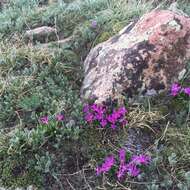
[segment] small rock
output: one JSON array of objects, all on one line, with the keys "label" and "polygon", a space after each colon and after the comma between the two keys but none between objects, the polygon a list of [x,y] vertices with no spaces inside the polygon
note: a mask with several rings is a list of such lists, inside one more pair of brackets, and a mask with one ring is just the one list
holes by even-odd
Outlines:
[{"label": "small rock", "polygon": [[144,95],[149,96],[156,96],[157,94],[156,90],[152,89],[151,90],[147,90],[146,94]]},{"label": "small rock", "polygon": [[70,120],[66,125],[66,127],[71,127],[75,126],[75,121],[74,120]]},{"label": "small rock", "polygon": [[24,37],[27,43],[28,42],[34,42],[34,43],[38,42],[45,43],[56,40],[57,39],[56,32],[57,34],[57,30],[54,28],[46,26],[41,26],[43,27],[40,27],[26,31],[26,32],[24,36]]}]

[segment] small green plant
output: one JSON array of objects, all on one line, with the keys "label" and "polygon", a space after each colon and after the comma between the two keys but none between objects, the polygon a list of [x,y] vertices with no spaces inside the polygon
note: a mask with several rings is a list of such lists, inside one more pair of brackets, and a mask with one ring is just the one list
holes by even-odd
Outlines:
[{"label": "small green plant", "polygon": [[[53,115],[51,118],[46,116],[40,118],[40,124],[34,128],[30,130],[21,128],[19,129],[12,130],[10,134],[1,136],[0,143],[1,150],[0,152],[0,156],[2,160],[1,164],[3,169],[0,173],[2,177],[2,184],[9,187],[24,187],[33,184],[39,185],[42,183],[38,180],[34,182],[30,180],[36,180],[32,177],[33,173],[37,176],[42,175],[51,174],[52,160],[56,160],[54,156],[45,151],[48,143],[52,143],[59,151],[59,139],[62,141],[68,141],[66,140],[74,141],[78,139],[81,131],[74,123],[64,121],[65,117],[61,114],[58,114],[54,117]],[[24,172],[22,176],[20,173],[18,177],[14,177],[14,168],[20,168],[19,171]],[[7,165],[7,161],[10,161],[10,165]],[[30,159],[25,160],[28,156]]]}]

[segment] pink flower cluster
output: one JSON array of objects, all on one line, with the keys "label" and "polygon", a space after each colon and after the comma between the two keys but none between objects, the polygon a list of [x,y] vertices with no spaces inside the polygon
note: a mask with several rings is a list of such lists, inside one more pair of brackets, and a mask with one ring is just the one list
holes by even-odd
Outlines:
[{"label": "pink flower cluster", "polygon": [[[126,163],[126,153],[125,149],[120,149],[119,154],[119,163],[120,161],[119,167],[117,172],[117,176],[118,180],[119,180],[123,179],[126,174],[128,174],[133,177],[135,177],[139,175],[140,174],[140,170],[139,166],[143,165],[147,165],[150,163],[151,159],[151,157],[147,155],[142,155],[144,154],[132,156],[130,162]],[[97,175],[100,175],[101,173],[105,173],[109,171],[114,165],[116,162],[116,161],[113,155],[106,157],[104,163],[100,166],[97,167],[96,170]]]},{"label": "pink flower cluster", "polygon": [[171,90],[171,95],[173,96],[177,96],[178,94],[183,93],[189,96],[190,98],[190,87],[183,87],[180,85],[176,83],[174,83],[173,85],[172,83]]},{"label": "pink flower cluster", "polygon": [[[49,121],[49,117],[48,116],[44,116],[40,118],[40,122],[43,124],[48,125]],[[59,121],[60,122],[64,120],[64,115],[62,114],[57,114],[55,117],[56,121]]]},{"label": "pink flower cluster", "polygon": [[113,155],[107,157],[106,156],[105,161],[102,165],[102,166],[96,168],[96,172],[98,176],[100,174],[103,173],[108,172],[112,167],[115,163],[115,159]]},{"label": "pink flower cluster", "polygon": [[121,107],[117,109],[115,109],[110,113],[108,108],[107,107],[103,105],[94,104],[90,105],[88,104],[83,107],[84,117],[87,122],[91,124],[93,123],[100,126],[100,127],[104,128],[107,126],[112,127],[110,128],[114,129],[118,126],[124,126],[127,124],[126,115],[127,111],[125,107]]}]

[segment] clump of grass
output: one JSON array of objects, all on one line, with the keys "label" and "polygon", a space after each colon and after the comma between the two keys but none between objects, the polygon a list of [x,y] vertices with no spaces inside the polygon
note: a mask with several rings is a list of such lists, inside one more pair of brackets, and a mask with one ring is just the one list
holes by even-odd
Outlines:
[{"label": "clump of grass", "polygon": [[156,121],[158,123],[164,119],[164,117],[160,111],[158,110],[146,110],[146,108],[142,105],[139,104],[131,108],[130,112],[129,113],[129,126],[131,127],[135,126],[136,127],[144,128],[148,128],[152,130],[154,130],[151,127],[152,124],[156,125]]}]

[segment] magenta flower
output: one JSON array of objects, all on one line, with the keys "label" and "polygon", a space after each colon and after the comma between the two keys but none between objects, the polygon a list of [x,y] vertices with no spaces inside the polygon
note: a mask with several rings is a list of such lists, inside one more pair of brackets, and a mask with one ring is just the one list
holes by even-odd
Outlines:
[{"label": "magenta flower", "polygon": [[103,106],[95,104],[94,103],[91,107],[92,110],[97,113],[102,114],[104,113],[105,109],[104,110]]},{"label": "magenta flower", "polygon": [[97,167],[96,170],[96,175],[100,175],[102,172],[102,168],[101,167]]},{"label": "magenta flower", "polygon": [[122,115],[123,117],[127,112],[127,111],[125,107],[121,107],[120,109],[119,107],[118,113]]},{"label": "magenta flower", "polygon": [[[146,155],[137,155],[132,157],[131,161],[127,164],[126,161],[126,150],[123,148],[119,150],[119,156],[120,164],[117,173],[116,172],[118,180],[120,180],[124,178],[127,173],[131,176],[134,177],[138,176],[139,175],[141,171],[139,167],[139,165],[143,164],[146,165],[150,162],[151,159],[150,156]],[[102,173],[106,173],[107,172],[112,168],[116,161],[113,155],[106,157],[104,163],[96,168],[96,174],[99,175]]]},{"label": "magenta flower", "polygon": [[85,120],[90,123],[95,122],[94,124],[104,127],[108,126],[114,129],[118,126],[125,126],[127,122],[125,118],[125,113],[126,115],[127,111],[125,107],[121,107],[117,110],[113,110],[113,111],[111,114],[109,109],[104,105],[97,104],[93,103],[95,104],[88,104],[84,105],[83,109],[84,115]]},{"label": "magenta flower", "polygon": [[120,164],[119,169],[117,173],[117,176],[118,180],[121,180],[122,176],[123,178],[126,173],[128,169],[128,168],[126,164]]},{"label": "magenta flower", "polygon": [[93,114],[89,113],[85,115],[85,120],[90,123],[94,120],[94,118]]},{"label": "magenta flower", "polygon": [[139,175],[140,174],[140,170],[141,169],[137,168],[136,164],[129,162],[131,163],[127,164],[127,170],[129,174],[133,177],[135,177]]},{"label": "magenta flower", "polygon": [[112,115],[108,115],[107,118],[107,119],[110,123],[115,124],[117,120],[116,114],[110,114]]},{"label": "magenta flower", "polygon": [[92,110],[98,112],[99,110],[98,105],[96,104],[92,104],[91,107]]},{"label": "magenta flower", "polygon": [[113,155],[107,157],[106,156],[105,161],[102,165],[102,166],[97,167],[96,170],[97,175],[102,174],[100,173],[105,173],[109,171],[115,163],[115,159]]},{"label": "magenta flower", "polygon": [[183,89],[183,92],[189,96],[190,96],[190,87],[187,87]]},{"label": "magenta flower", "polygon": [[126,120],[124,120],[121,122],[122,126],[126,126],[128,123],[128,121]]},{"label": "magenta flower", "polygon": [[125,148],[124,150],[123,148],[119,150],[119,155],[120,163],[123,164],[125,163],[126,157],[126,153]]},{"label": "magenta flower", "polygon": [[125,115],[127,111],[126,110],[124,107],[120,107],[118,111],[114,110],[113,113],[107,116],[107,120],[111,123],[114,124],[118,121],[119,122],[124,120],[124,118],[123,118]]},{"label": "magenta flower", "polygon": [[48,116],[44,116],[40,118],[41,123],[44,124],[48,124],[49,121]]},{"label": "magenta flower", "polygon": [[119,169],[117,173],[117,177],[120,181],[121,179],[125,174],[128,168],[126,164],[125,163],[126,157],[126,153],[125,148],[124,150],[123,148],[119,150],[119,154],[120,164]]},{"label": "magenta flower", "polygon": [[97,113],[95,116],[96,119],[100,121],[101,120],[103,119],[103,114],[101,113]]},{"label": "magenta flower", "polygon": [[86,113],[89,111],[89,105],[87,104],[83,106],[83,112]]},{"label": "magenta flower", "polygon": [[57,114],[56,116],[56,120],[59,121],[63,121],[64,119],[64,115],[62,114]]},{"label": "magenta flower", "polygon": [[171,89],[171,95],[174,96],[178,95],[179,91],[180,93],[181,87],[179,84],[175,83],[176,84],[172,84]]},{"label": "magenta flower", "polygon": [[117,126],[115,124],[111,124],[111,127],[112,129],[116,129]]},{"label": "magenta flower", "polygon": [[112,117],[116,119],[116,120],[121,117],[121,115],[119,111],[115,110],[114,110],[112,114]]},{"label": "magenta flower", "polygon": [[131,162],[136,164],[137,165],[141,165],[142,164],[146,165],[150,163],[151,159],[151,157],[147,155],[144,155],[140,154],[142,155],[137,155],[132,157]]},{"label": "magenta flower", "polygon": [[102,127],[105,127],[107,124],[107,120],[103,119],[100,123]]}]

